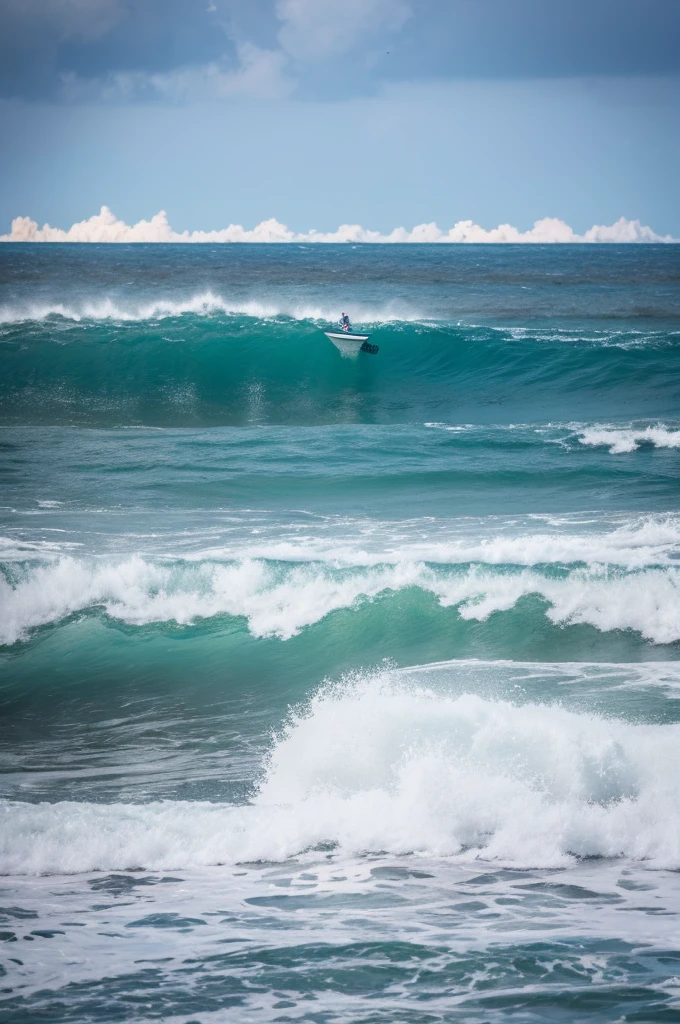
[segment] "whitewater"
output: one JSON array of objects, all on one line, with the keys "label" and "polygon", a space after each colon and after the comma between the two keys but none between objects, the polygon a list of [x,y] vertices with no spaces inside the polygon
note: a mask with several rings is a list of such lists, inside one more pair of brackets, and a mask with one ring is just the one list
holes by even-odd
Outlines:
[{"label": "whitewater", "polygon": [[[679,1019],[680,901],[680,379],[680,255],[675,245],[306,245],[223,245],[207,238],[204,245],[2,244],[0,254],[0,1010],[3,1021],[344,1022],[405,1022],[670,1021]],[[379,344],[379,356],[343,359],[322,332],[343,310]]]}]

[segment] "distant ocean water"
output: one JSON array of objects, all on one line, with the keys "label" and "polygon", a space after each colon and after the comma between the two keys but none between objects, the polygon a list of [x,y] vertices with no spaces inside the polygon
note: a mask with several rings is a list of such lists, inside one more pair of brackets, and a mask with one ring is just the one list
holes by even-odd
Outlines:
[{"label": "distant ocean water", "polygon": [[[680,249],[676,246],[99,246],[3,245],[0,249],[0,1011],[3,1022],[395,1022],[680,1021]],[[345,360],[320,331],[344,311],[381,347],[378,355]]]}]

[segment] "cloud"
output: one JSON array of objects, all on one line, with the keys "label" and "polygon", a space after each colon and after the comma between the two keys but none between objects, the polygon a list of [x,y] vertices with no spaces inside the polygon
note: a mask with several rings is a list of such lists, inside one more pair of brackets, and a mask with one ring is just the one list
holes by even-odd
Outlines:
[{"label": "cloud", "polygon": [[[327,0],[147,0],[0,0],[0,96],[63,99],[62,77],[117,83],[122,100],[154,87],[116,76],[159,72],[187,77],[182,69],[197,68],[228,68],[237,43],[248,43],[294,62],[303,96],[326,99],[372,94],[385,82],[454,79],[509,79],[677,74],[680,69],[680,3],[669,0],[577,0],[554,2],[543,0]],[[85,88],[67,94],[88,103],[99,99],[96,90]],[[329,70],[327,58],[342,55],[342,69]],[[630,87],[638,95],[638,82]]]},{"label": "cloud", "polygon": [[46,0],[0,0],[0,11],[6,20],[19,21],[31,25],[36,29],[42,26],[52,31],[58,39],[63,40],[76,37],[86,40],[96,39],[110,30],[123,16],[125,12],[118,0]]},{"label": "cloud", "polygon": [[403,0],[278,0],[276,7],[277,16],[283,24],[277,36],[285,51],[294,58],[303,60],[324,57],[334,53],[343,53],[377,33],[398,31],[412,14],[411,7]]},{"label": "cloud", "polygon": [[0,236],[0,242],[185,243],[405,243],[623,243],[678,242],[669,235],[661,236],[637,220],[620,219],[610,226],[595,225],[582,235],[576,234],[569,225],[557,218],[546,218],[536,221],[532,229],[524,232],[506,223],[488,231],[470,221],[460,221],[446,232],[433,223],[417,225],[410,231],[400,226],[386,235],[357,225],[342,225],[334,232],[319,232],[314,229],[304,233],[296,233],[273,218],[262,222],[252,229],[233,224],[219,230],[174,232],[164,210],[131,226],[118,219],[107,206],[102,206],[100,213],[73,225],[67,230],[52,227],[46,223],[42,228],[28,217],[16,217],[12,222],[12,232]]},{"label": "cloud", "polygon": [[[334,53],[363,52],[367,41],[378,33],[398,31],[412,14],[407,0],[278,0],[269,10],[279,22],[278,45],[267,47],[255,45],[249,38],[225,28],[225,52],[211,60],[181,63],[166,70],[154,70],[148,67],[116,68],[90,76],[72,69],[61,71],[57,96],[68,102],[122,103],[159,100],[175,103],[248,97],[266,100],[286,98],[293,93],[299,81],[290,74],[291,67],[301,72],[305,64]],[[53,0],[50,25],[61,38],[78,33],[94,36],[106,33],[121,16],[121,3],[129,16],[129,0]],[[44,6],[44,0],[25,0],[28,8]],[[19,6],[19,0],[0,0],[0,5],[9,3]],[[216,4],[209,4],[207,11],[217,11]],[[235,43],[237,60],[234,67],[233,53]]]},{"label": "cloud", "polygon": [[175,102],[243,97],[269,100],[285,98],[294,90],[296,82],[285,73],[286,56],[279,51],[263,49],[245,42],[238,47],[238,65],[232,69],[215,62],[206,65],[182,67],[168,72],[121,72],[110,74],[106,78],[84,79],[72,74],[62,75],[61,98],[73,102],[92,99],[115,103],[139,100],[159,99]]}]

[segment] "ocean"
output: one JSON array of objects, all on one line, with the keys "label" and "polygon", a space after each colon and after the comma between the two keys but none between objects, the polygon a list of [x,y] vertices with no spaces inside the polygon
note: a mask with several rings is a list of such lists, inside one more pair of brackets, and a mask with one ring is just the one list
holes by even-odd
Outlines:
[{"label": "ocean", "polygon": [[[0,247],[0,1010],[3,1024],[90,1022],[392,1024],[680,1021],[680,247],[672,245],[6,245]],[[321,333],[346,310],[380,352],[346,359]]]}]

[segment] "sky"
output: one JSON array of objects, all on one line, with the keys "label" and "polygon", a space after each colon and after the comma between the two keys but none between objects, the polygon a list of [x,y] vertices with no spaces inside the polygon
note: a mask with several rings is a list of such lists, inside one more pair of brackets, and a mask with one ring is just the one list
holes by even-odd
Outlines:
[{"label": "sky", "polygon": [[93,239],[113,234],[170,240],[188,232],[228,232],[242,224],[245,241],[259,224],[262,238],[326,236],[359,239],[502,240],[481,236],[505,224],[504,240],[601,240],[592,225],[614,226],[612,238],[680,237],[680,0],[98,0],[0,0],[0,234],[16,220],[14,237],[51,237],[44,224]]}]

